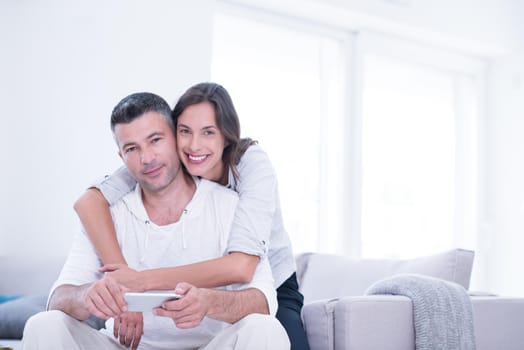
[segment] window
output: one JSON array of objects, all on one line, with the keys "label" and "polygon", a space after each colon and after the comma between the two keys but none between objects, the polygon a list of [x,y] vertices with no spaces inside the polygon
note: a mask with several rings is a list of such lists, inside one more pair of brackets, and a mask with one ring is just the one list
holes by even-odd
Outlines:
[{"label": "window", "polygon": [[[471,71],[471,67],[480,67],[476,61],[462,66],[464,58],[446,53],[445,57],[421,45],[397,43],[395,39],[364,35],[360,49],[362,78],[361,195],[360,237],[361,241],[361,256],[379,258],[388,257],[404,258],[434,253],[457,246],[475,249],[476,215],[477,138],[478,130],[477,124],[479,97],[478,71]],[[390,45],[396,45],[396,50],[391,50]]]},{"label": "window", "polygon": [[334,30],[312,23],[243,8],[225,7],[215,16],[212,79],[222,84],[230,91],[241,119],[242,135],[258,139],[272,160],[278,174],[284,219],[295,251],[317,251],[350,255],[356,257],[391,257],[404,258],[429,254],[458,246],[476,249],[477,215],[478,135],[485,67],[482,61],[439,48],[365,31]]},{"label": "window", "polygon": [[453,245],[454,184],[455,168],[454,87],[452,75],[368,54],[365,59],[363,100],[362,211],[362,256],[408,255],[415,246],[417,255],[442,250]]},{"label": "window", "polygon": [[341,187],[342,179],[340,154],[342,139],[342,68],[343,56],[341,40],[315,31],[299,23],[293,26],[279,22],[278,17],[252,16],[247,11],[241,16],[221,11],[215,18],[212,73],[212,79],[221,84],[230,92],[241,121],[242,136],[256,139],[269,156],[277,172],[281,204],[286,228],[293,243],[294,251],[336,251],[341,230]]}]

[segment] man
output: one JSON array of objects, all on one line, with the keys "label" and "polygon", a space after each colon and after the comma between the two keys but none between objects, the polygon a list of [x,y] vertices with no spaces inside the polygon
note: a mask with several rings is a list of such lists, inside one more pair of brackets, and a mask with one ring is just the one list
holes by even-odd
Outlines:
[{"label": "man", "polygon": [[[234,192],[212,182],[191,177],[182,168],[176,152],[174,129],[168,104],[161,97],[148,93],[138,93],[126,97],[114,108],[111,118],[111,125],[123,162],[138,182],[135,190],[111,207],[119,243],[130,268],[141,270],[187,264],[223,255],[238,198]],[[140,340],[140,349],[284,349],[290,347],[285,331],[277,320],[268,314],[276,306],[276,295],[267,259],[261,259],[251,284],[230,286],[222,290],[198,288],[187,283],[180,283],[174,291],[183,295],[181,299],[164,303],[163,307],[143,315],[143,337],[140,330],[125,336]],[[28,321],[24,334],[24,349],[46,348],[80,349],[84,348],[111,349],[125,348],[112,336],[113,320],[127,311],[123,293],[128,290],[108,275],[103,276],[99,271],[101,264],[92,245],[84,233],[76,236],[70,253],[58,280],[53,286],[48,303],[49,311],[35,315]],[[106,330],[96,331],[80,321],[88,318],[91,314],[107,320]]]}]

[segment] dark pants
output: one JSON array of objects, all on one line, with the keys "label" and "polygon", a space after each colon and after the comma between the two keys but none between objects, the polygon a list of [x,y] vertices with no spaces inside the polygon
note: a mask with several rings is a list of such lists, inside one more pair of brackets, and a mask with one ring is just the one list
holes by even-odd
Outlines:
[{"label": "dark pants", "polygon": [[276,316],[284,327],[289,337],[291,345],[291,350],[309,350],[309,346],[307,340],[301,317],[301,312],[303,304],[303,297],[298,289],[298,285],[295,272],[286,281],[277,288],[277,292],[278,308]]}]

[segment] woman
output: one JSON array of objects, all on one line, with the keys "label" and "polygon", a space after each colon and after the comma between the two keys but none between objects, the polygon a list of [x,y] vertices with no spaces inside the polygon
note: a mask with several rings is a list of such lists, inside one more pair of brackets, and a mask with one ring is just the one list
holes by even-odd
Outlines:
[{"label": "woman", "polygon": [[108,206],[122,197],[134,187],[135,183],[124,168],[97,185],[98,189],[90,189],[76,202],[75,208],[89,236],[106,265],[103,271],[110,271],[117,280],[131,288],[141,290],[174,288],[178,282],[185,281],[200,287],[216,287],[233,283],[250,282],[261,255],[267,254],[273,272],[279,305],[277,316],[289,335],[292,349],[308,349],[307,341],[300,315],[303,299],[297,285],[294,259],[289,238],[283,226],[275,172],[265,152],[252,139],[240,139],[240,127],[238,117],[229,94],[222,86],[212,83],[200,83],[188,89],[178,101],[172,113],[175,126],[178,152],[181,161],[190,174],[217,182],[234,190],[240,195],[228,244],[228,255],[220,258],[189,265],[154,270],[145,276],[124,266],[126,262],[118,246]]}]

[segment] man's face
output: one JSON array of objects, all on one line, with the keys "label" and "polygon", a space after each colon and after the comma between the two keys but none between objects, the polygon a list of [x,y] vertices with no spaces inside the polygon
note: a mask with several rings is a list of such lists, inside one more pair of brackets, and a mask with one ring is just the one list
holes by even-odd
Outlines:
[{"label": "man's face", "polygon": [[127,124],[116,124],[114,131],[115,136],[119,149],[119,154],[128,169],[143,189],[148,191],[157,193],[168,187],[176,177],[180,170],[180,162],[177,155],[175,138],[172,130],[163,116],[157,112],[147,112],[138,118]]}]

